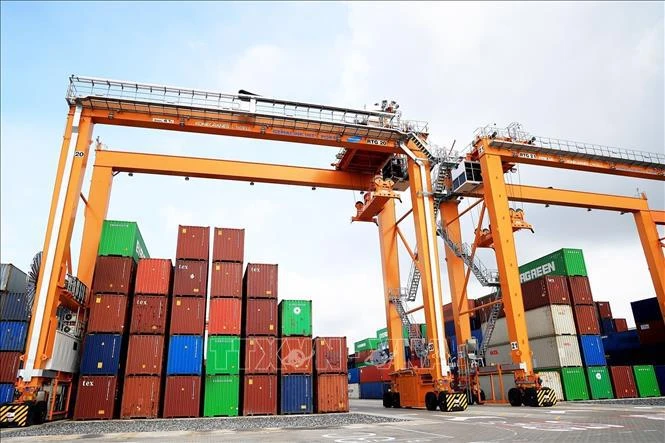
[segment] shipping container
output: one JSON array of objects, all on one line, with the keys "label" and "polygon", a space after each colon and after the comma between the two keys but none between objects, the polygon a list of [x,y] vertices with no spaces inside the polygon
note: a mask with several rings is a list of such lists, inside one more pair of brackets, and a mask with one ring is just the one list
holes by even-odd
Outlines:
[{"label": "shipping container", "polygon": [[612,319],[613,317],[611,309],[610,303],[605,301],[597,301],[595,303],[598,313],[600,319]]},{"label": "shipping container", "polygon": [[347,374],[346,357],[347,348],[346,343],[346,337],[318,337],[314,339],[314,364],[315,372],[321,374],[328,373]]},{"label": "shipping container", "polygon": [[620,319],[613,319],[615,332],[623,332],[628,330],[627,321],[627,320],[623,318],[618,318]]},{"label": "shipping container", "polygon": [[[525,317],[527,325],[528,336],[531,339],[556,335],[575,335],[577,332],[573,314],[573,308],[569,305],[548,305],[525,312]],[[507,321],[505,317],[496,320],[494,329],[489,341],[490,345],[494,344],[505,343],[509,341],[507,325]],[[488,323],[483,323],[482,330],[486,329]]]},{"label": "shipping container", "polygon": [[278,381],[276,375],[244,375],[243,403],[243,415],[273,415],[277,414],[278,397]]},{"label": "shipping container", "polygon": [[661,318],[660,320],[643,323],[638,323],[636,326],[640,343],[643,345],[665,344],[665,324]]},{"label": "shipping container", "polygon": [[355,384],[360,383],[360,369],[362,368],[349,368],[348,371],[348,383],[351,384]]},{"label": "shipping container", "polygon": [[606,354],[631,351],[640,347],[637,331],[633,329],[634,330],[629,330],[615,333],[603,338],[603,344]]},{"label": "shipping container", "polygon": [[136,295],[133,300],[130,331],[131,334],[165,334],[168,315],[168,305],[169,301],[166,297],[160,296],[152,296]]},{"label": "shipping container", "polygon": [[527,311],[548,305],[561,304],[570,304],[570,296],[565,277],[559,276],[544,276],[524,283],[521,285],[524,308]]},{"label": "shipping container", "polygon": [[206,362],[206,375],[217,375],[226,374],[235,375],[239,374],[240,368],[240,351],[241,341],[240,337],[234,336],[216,336],[208,335]]},{"label": "shipping container", "polygon": [[267,335],[276,336],[278,328],[278,308],[276,299],[253,299],[245,299],[244,303],[245,329],[243,335]]},{"label": "shipping container", "polygon": [[577,330],[579,335],[600,335],[601,332],[596,310],[594,306],[588,305],[575,305],[573,309]]},{"label": "shipping container", "polygon": [[587,386],[586,376],[583,368],[579,367],[566,367],[561,369],[561,375],[565,398],[568,401],[585,400],[589,400],[589,394]]},{"label": "shipping container", "polygon": [[[593,299],[588,277],[584,276],[569,276],[567,279],[568,286],[570,293],[571,301],[573,305],[594,305]],[[597,312],[597,307],[593,307]]]},{"label": "shipping container", "polygon": [[521,283],[526,282],[545,275],[572,276],[587,276],[587,272],[584,259],[583,253],[581,249],[574,249],[564,248],[527,263],[519,267],[520,277]]},{"label": "shipping container", "polygon": [[313,412],[313,396],[312,375],[302,375],[292,374],[290,375],[282,375],[280,379],[280,414],[309,414]]},{"label": "shipping container", "polygon": [[232,262],[237,262],[242,264],[244,260],[244,251],[245,229],[223,228],[217,227],[214,229],[213,248],[213,261]]},{"label": "shipping container", "polygon": [[242,300],[235,298],[211,298],[209,308],[208,334],[213,335],[241,335],[242,313]]},{"label": "shipping container", "polygon": [[2,321],[0,324],[0,351],[24,351],[28,327],[29,323],[25,322],[7,321]]},{"label": "shipping container", "polygon": [[100,241],[98,251],[98,256],[112,256],[131,257],[137,262],[143,258],[149,258],[149,254],[146,246],[144,242],[137,223],[133,222],[106,220],[103,223]]},{"label": "shipping container", "polygon": [[391,380],[390,373],[394,371],[391,365],[385,365],[383,366],[368,366],[360,368],[360,373],[359,380],[361,384],[379,382],[388,382]]},{"label": "shipping container", "polygon": [[632,369],[630,366],[611,366],[610,370],[612,381],[616,398],[633,398],[637,397],[637,389]]},{"label": "shipping container", "polygon": [[387,390],[388,383],[383,382],[367,382],[363,383],[360,383],[360,399],[382,399],[384,394]]},{"label": "shipping container", "polygon": [[[577,336],[557,336],[543,337],[536,339],[530,340],[534,368],[555,368],[577,366],[582,366],[582,360]],[[485,358],[488,365],[512,363],[510,343],[508,343],[490,346],[487,350]]]},{"label": "shipping container", "polygon": [[479,385],[484,392],[487,400],[497,400],[508,401],[508,392],[510,388],[514,386],[514,381],[515,377],[513,372],[503,372],[500,377],[498,373],[479,375]]},{"label": "shipping container", "polygon": [[173,270],[173,262],[169,259],[158,259],[141,259],[138,264],[136,275],[134,293],[144,295],[160,295],[165,296],[170,295]]},{"label": "shipping container", "polygon": [[214,262],[212,266],[210,293],[211,298],[220,297],[242,298],[243,267],[242,263]]},{"label": "shipping container", "polygon": [[312,360],[313,356],[312,339],[308,337],[285,337],[280,339],[279,356],[279,371],[284,374],[311,374],[313,371]]},{"label": "shipping container", "polygon": [[207,289],[208,261],[186,260],[177,259],[174,272],[174,280],[172,294],[175,296],[206,297]]},{"label": "shipping container", "polygon": [[204,409],[203,413],[205,417],[218,416],[237,416],[239,412],[240,380],[239,375],[209,375],[205,377]]},{"label": "shipping container", "polygon": [[0,383],[15,383],[17,379],[18,371],[19,370],[20,358],[23,352],[14,352],[0,351]]},{"label": "shipping container", "polygon": [[244,297],[251,298],[268,298],[277,299],[278,283],[278,264],[258,264],[248,263],[243,280],[243,289]]},{"label": "shipping container", "polygon": [[650,298],[631,302],[631,307],[634,319],[636,324],[646,323],[661,320],[662,322],[662,316],[657,298]]},{"label": "shipping container", "polygon": [[55,332],[53,344],[53,350],[51,354],[51,358],[47,360],[44,369],[47,370],[74,373],[78,372],[80,363],[81,339],[59,330]]},{"label": "shipping container", "polygon": [[15,387],[14,383],[0,383],[0,405],[4,403],[10,403],[14,401]]},{"label": "shipping container", "polygon": [[606,366],[595,366],[586,368],[590,390],[591,399],[610,399],[614,398],[613,390],[609,372]]},{"label": "shipping container", "polygon": [[201,375],[202,368],[203,346],[203,337],[192,335],[178,335],[169,337],[169,347],[167,365],[167,375]]},{"label": "shipping container", "polygon": [[665,365],[656,365],[658,366],[654,366],[654,372],[655,372],[658,383],[659,389],[661,393],[661,395],[665,394]]},{"label": "shipping container", "polygon": [[82,358],[80,369],[80,373],[84,375],[117,375],[122,351],[122,336],[118,334],[88,334],[84,340]]},{"label": "shipping container", "polygon": [[161,417],[170,418],[199,417],[201,408],[201,377],[196,375],[175,375],[167,377],[164,390],[164,410]]},{"label": "shipping container", "polygon": [[614,319],[610,319],[604,318],[605,319],[600,319],[600,322],[601,334],[605,336],[616,332]]},{"label": "shipping container", "polygon": [[117,387],[117,376],[88,376],[82,375],[79,380],[74,411],[74,420],[113,419],[116,411]]},{"label": "shipping container", "polygon": [[100,256],[96,260],[92,289],[92,293],[104,293],[129,295],[132,291],[135,277],[136,267],[136,263],[132,257]]},{"label": "shipping container", "polygon": [[583,335],[579,336],[581,353],[584,366],[604,366],[607,364],[601,336],[591,335]]},{"label": "shipping container", "polygon": [[356,356],[355,361],[357,366],[358,365],[368,363],[370,363],[372,359],[372,355],[374,351],[368,350],[366,351],[362,351],[355,354]]},{"label": "shipping container", "polygon": [[165,418],[176,418],[199,417],[200,415],[201,376],[167,376],[165,384],[165,393],[163,401],[163,412],[162,416]]},{"label": "shipping container", "polygon": [[179,225],[176,252],[176,259],[193,260],[209,261],[210,227],[194,226],[185,226]]},{"label": "shipping container", "polygon": [[161,376],[131,376],[125,378],[122,398],[120,418],[155,418],[159,415],[160,403]]},{"label": "shipping container", "polygon": [[247,336],[244,341],[245,348],[244,351],[244,369],[246,374],[277,374],[277,340],[275,337],[253,336]]},{"label": "shipping container", "polygon": [[315,384],[315,413],[340,412],[348,412],[349,408],[348,395],[348,384],[346,374],[317,374]]},{"label": "shipping container", "polygon": [[375,338],[367,338],[360,341],[354,343],[354,350],[356,353],[365,351],[370,350],[372,351],[378,349],[379,344],[379,340]]},{"label": "shipping container", "polygon": [[633,369],[634,378],[638,393],[640,397],[657,397],[661,394],[653,365],[635,365]]},{"label": "shipping container", "polygon": [[348,386],[348,398],[351,399],[360,399],[360,384],[358,383],[350,383]]},{"label": "shipping container", "polygon": [[205,328],[205,317],[206,299],[201,297],[174,297],[171,307],[169,330],[170,335],[203,335]]},{"label": "shipping container", "polygon": [[32,306],[30,299],[26,293],[12,292],[2,292],[0,295],[0,321],[22,321],[26,322],[30,320]]},{"label": "shipping container", "polygon": [[280,335],[284,337],[287,336],[312,336],[312,304],[311,300],[282,300],[278,305],[279,313]]},{"label": "shipping container", "polygon": [[161,375],[163,366],[165,342],[165,337],[161,335],[130,335],[129,340],[128,351],[125,374],[128,375]]},{"label": "shipping container", "polygon": [[129,299],[127,295],[109,294],[105,294],[97,293],[90,299],[89,310],[90,308],[87,329],[87,333],[116,333],[123,334],[127,322],[127,317],[129,313]]},{"label": "shipping container", "polygon": [[557,400],[564,401],[565,399],[563,391],[563,387],[561,381],[561,373],[557,370],[553,370],[549,371],[538,371],[538,375],[542,381],[542,386],[547,387],[551,389],[555,392]]},{"label": "shipping container", "polygon": [[25,293],[27,285],[27,274],[12,264],[1,263],[0,266],[0,292]]}]

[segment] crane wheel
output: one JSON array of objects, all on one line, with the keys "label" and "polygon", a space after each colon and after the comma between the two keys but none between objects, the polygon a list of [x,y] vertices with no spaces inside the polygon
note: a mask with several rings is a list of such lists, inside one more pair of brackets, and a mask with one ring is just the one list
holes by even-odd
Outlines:
[{"label": "crane wheel", "polygon": [[430,411],[435,411],[437,408],[439,403],[436,394],[433,392],[428,392],[425,397],[425,405],[427,410]]},{"label": "crane wheel", "polygon": [[[386,408],[399,407],[399,394],[394,392],[385,392],[383,395],[383,406]],[[397,402],[398,406],[394,406]]]},{"label": "crane wheel", "polygon": [[523,405],[522,404],[522,394],[519,388],[511,388],[508,392],[508,398],[510,405],[515,407]]},{"label": "crane wheel", "polygon": [[547,387],[542,387],[537,393],[537,406],[544,407],[550,407],[556,405],[557,401],[556,393],[552,389]]},{"label": "crane wheel", "polygon": [[401,408],[400,395],[399,393],[395,392],[393,392],[392,401],[392,407],[395,408]]},{"label": "crane wheel", "polygon": [[539,398],[538,391],[534,388],[525,388],[523,395],[523,401],[524,405],[534,407],[539,407]]}]

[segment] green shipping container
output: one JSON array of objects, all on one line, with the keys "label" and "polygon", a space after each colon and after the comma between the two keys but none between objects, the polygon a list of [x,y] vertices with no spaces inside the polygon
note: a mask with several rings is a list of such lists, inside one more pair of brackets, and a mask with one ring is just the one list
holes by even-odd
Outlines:
[{"label": "green shipping container", "polygon": [[638,365],[633,367],[634,374],[639,396],[642,397],[657,397],[661,395],[653,365]]},{"label": "green shipping container", "polygon": [[209,336],[207,346],[206,369],[206,374],[211,375],[226,374],[235,375],[239,374],[240,364],[240,338],[236,336]]},{"label": "green shipping container", "polygon": [[312,336],[312,304],[311,300],[282,300],[279,305],[280,330],[282,336]]},{"label": "green shipping container", "polygon": [[587,386],[587,382],[585,373],[583,367],[569,367],[565,368],[561,368],[561,376],[565,398],[567,401],[584,400],[589,400],[589,394]]},{"label": "green shipping container", "polygon": [[613,399],[614,397],[612,385],[609,372],[606,366],[600,366],[596,367],[586,367],[591,396],[591,399]]},{"label": "green shipping container", "polygon": [[[388,340],[388,328],[385,328],[377,330],[377,339],[378,339],[380,343],[385,342]],[[408,332],[408,328],[407,326],[403,326],[403,331],[402,329],[404,339],[408,339],[409,335]]]},{"label": "green shipping container", "polygon": [[523,265],[519,267],[520,279],[522,283],[532,280],[545,275],[574,276],[587,276],[583,253],[581,249],[574,249],[564,248]]},{"label": "green shipping container", "polygon": [[420,327],[421,331],[421,335],[423,338],[427,338],[427,325],[425,324],[421,324]]},{"label": "green shipping container", "polygon": [[101,236],[98,251],[98,255],[103,256],[115,256],[132,257],[137,263],[140,258],[150,258],[149,254],[137,224],[136,222],[105,220],[103,223]]},{"label": "green shipping container", "polygon": [[217,375],[215,376],[206,376],[205,381],[204,406],[204,416],[238,416],[239,394],[239,383],[240,377],[237,375]]},{"label": "green shipping container", "polygon": [[354,349],[356,353],[359,352],[369,350],[377,350],[378,348],[379,340],[376,338],[368,338],[354,343]]}]

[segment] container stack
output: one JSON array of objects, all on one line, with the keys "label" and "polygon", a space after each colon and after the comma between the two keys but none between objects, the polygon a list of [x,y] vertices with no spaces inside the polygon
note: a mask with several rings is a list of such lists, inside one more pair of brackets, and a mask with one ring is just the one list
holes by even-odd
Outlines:
[{"label": "container stack", "polygon": [[294,414],[313,413],[313,408],[312,325],[312,302],[308,300],[282,300],[278,305],[280,342],[279,353],[279,370],[280,414]]},{"label": "container stack", "polygon": [[242,372],[243,393],[242,402],[242,415],[276,415],[278,408],[277,350],[278,308],[277,302],[278,274],[278,264],[256,264],[248,263],[243,280],[243,308],[244,309],[242,359],[245,368]]},{"label": "container stack", "polygon": [[105,220],[102,226],[102,232],[92,285],[91,296],[88,301],[89,314],[86,334],[83,344],[78,391],[74,413],[74,420],[110,419],[118,417],[118,399],[122,390],[123,372],[127,346],[128,322],[136,273],[136,266],[139,259],[148,257],[148,252],[137,224],[132,222]]},{"label": "container stack", "polygon": [[163,375],[166,339],[166,329],[173,270],[173,265],[170,259],[141,259],[138,264],[133,298],[126,365],[120,416],[122,418],[155,418],[159,416],[163,386]]},{"label": "container stack", "polygon": [[314,398],[315,412],[319,413],[338,412],[348,412],[349,407],[348,398],[348,378],[346,337],[316,337],[314,341],[314,369],[315,375]]},{"label": "container stack", "polygon": [[14,398],[15,388],[20,362],[20,358],[25,349],[27,334],[32,307],[32,303],[28,299],[26,291],[26,281],[27,275],[22,271],[11,264],[0,264],[0,404],[12,402]]},{"label": "container stack", "polygon": [[165,391],[163,417],[200,417],[200,396],[204,346],[203,339],[204,335],[209,256],[210,232],[209,227],[179,225],[176,252],[176,262],[174,271],[169,329],[169,341],[166,373],[167,377]]},{"label": "container stack", "polygon": [[242,276],[244,256],[244,229],[215,228],[213,235],[213,261],[211,275],[210,300],[206,362],[206,371],[203,415],[208,416],[235,416],[239,415],[240,377],[240,359],[242,312]]}]

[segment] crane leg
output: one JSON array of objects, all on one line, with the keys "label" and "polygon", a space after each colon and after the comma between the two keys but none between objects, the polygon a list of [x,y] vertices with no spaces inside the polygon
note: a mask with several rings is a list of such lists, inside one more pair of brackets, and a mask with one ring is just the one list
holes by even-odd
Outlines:
[{"label": "crane leg", "polygon": [[639,211],[634,213],[634,217],[641,242],[643,247],[647,262],[654,286],[663,319],[665,322],[665,260],[656,225],[650,211]]}]

